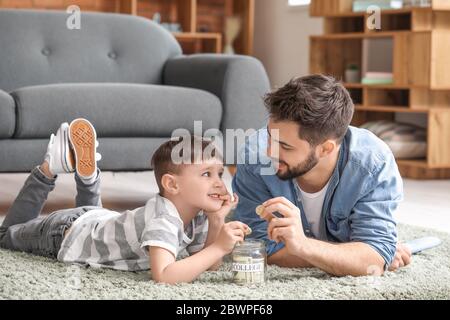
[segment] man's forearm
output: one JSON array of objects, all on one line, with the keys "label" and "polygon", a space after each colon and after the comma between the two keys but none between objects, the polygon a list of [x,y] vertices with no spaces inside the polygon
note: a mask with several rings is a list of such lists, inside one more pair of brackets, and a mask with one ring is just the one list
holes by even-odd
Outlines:
[{"label": "man's forearm", "polygon": [[335,244],[308,238],[298,255],[298,257],[303,259],[312,265],[328,273],[338,276],[365,276],[371,274],[376,270],[381,275],[384,270],[384,260],[378,252],[368,245],[362,242],[358,242]]},{"label": "man's forearm", "polygon": [[268,257],[268,264],[271,264],[276,265],[281,267],[292,268],[304,268],[313,267],[310,263],[300,257],[288,254],[286,247],[281,249],[272,255]]}]

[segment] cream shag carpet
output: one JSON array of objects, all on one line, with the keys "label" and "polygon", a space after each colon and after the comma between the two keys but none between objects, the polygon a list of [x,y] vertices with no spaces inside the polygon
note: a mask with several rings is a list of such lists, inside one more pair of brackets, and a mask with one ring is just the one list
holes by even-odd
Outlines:
[{"label": "cream shag carpet", "polygon": [[439,236],[444,243],[438,247],[415,256],[411,265],[394,273],[390,272],[381,277],[363,277],[359,278],[349,277],[332,277],[316,269],[286,269],[269,266],[268,271],[268,280],[264,285],[254,286],[239,286],[231,283],[230,263],[226,263],[219,272],[206,272],[193,284],[182,284],[173,286],[157,284],[150,280],[147,272],[137,273],[93,269],[67,265],[45,258],[0,249],[0,299],[213,299],[370,299],[450,299],[450,234],[411,226],[399,225],[399,233],[402,240],[431,235]]}]

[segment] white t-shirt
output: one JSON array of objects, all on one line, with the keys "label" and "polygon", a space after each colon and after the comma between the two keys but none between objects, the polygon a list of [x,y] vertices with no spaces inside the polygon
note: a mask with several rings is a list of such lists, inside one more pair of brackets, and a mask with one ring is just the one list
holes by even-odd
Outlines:
[{"label": "white t-shirt", "polygon": [[319,229],[322,210],[325,197],[329,185],[329,181],[323,189],[315,193],[308,193],[303,191],[295,180],[294,180],[297,188],[301,194],[302,198],[298,200],[302,202],[303,208],[305,212],[305,215],[310,225],[311,231],[316,238],[319,238]]}]

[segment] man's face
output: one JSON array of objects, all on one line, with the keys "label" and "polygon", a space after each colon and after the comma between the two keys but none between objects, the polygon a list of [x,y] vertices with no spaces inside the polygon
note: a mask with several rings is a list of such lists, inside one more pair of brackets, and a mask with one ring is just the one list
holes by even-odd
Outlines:
[{"label": "man's face", "polygon": [[[299,125],[291,121],[282,121],[276,122],[270,119],[267,128],[269,136],[267,154],[272,160],[278,177],[283,180],[288,180],[303,176],[314,168],[319,163],[319,158],[316,153],[316,147],[312,147],[307,141],[300,139],[299,134]],[[276,154],[278,148],[278,155]]]}]

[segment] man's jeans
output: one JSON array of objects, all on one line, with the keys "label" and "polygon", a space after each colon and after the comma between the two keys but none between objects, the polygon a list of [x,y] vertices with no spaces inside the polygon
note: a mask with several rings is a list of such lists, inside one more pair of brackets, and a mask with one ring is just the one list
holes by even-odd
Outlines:
[{"label": "man's jeans", "polygon": [[31,173],[11,207],[0,229],[0,247],[7,249],[26,252],[47,257],[56,258],[61,246],[64,236],[65,231],[69,228],[75,220],[88,211],[102,206],[100,195],[100,170],[95,182],[91,185],[85,185],[75,173],[76,187],[77,185],[76,208],[57,211],[45,217],[40,217],[41,212],[49,193],[54,189],[56,179],[51,179],[47,177],[36,167]]}]

